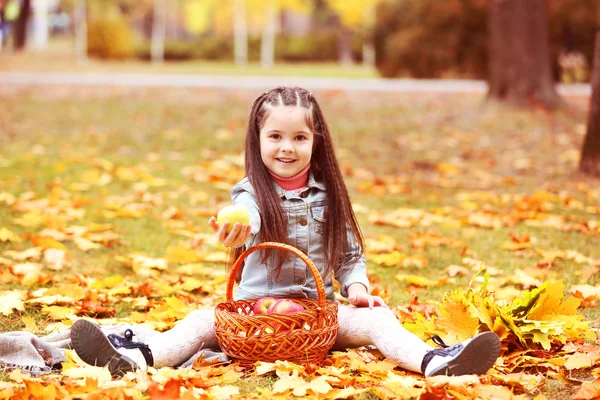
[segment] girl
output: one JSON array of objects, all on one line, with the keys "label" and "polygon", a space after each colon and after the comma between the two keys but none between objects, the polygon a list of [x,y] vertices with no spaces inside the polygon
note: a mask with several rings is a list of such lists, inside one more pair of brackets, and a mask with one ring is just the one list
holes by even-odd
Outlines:
[{"label": "girl", "polygon": [[[233,248],[233,261],[247,248],[266,241],[285,242],[299,249],[309,256],[322,275],[329,301],[334,301],[332,277],[340,283],[342,296],[347,298],[351,306],[339,305],[339,331],[334,348],[339,349],[372,345],[403,368],[429,376],[443,374],[452,375],[483,374],[493,365],[499,353],[501,343],[494,332],[483,332],[462,343],[448,347],[437,337],[435,341],[443,348],[434,349],[404,328],[380,297],[370,295],[363,251],[363,239],[335,155],[329,129],[317,100],[310,92],[300,88],[278,87],[263,94],[255,101],[250,115],[246,138],[245,163],[247,177],[234,186],[231,192],[233,203],[240,203],[247,207],[251,216],[249,225],[236,223],[232,226],[227,222],[220,227],[213,216],[208,222],[221,244]],[[82,319],[74,324],[71,335],[74,348],[83,360],[91,364],[108,365],[112,373],[148,366],[177,366],[197,352],[202,347],[218,348],[214,332],[214,310],[196,310],[188,315],[172,329],[148,339],[147,343],[133,342],[131,329],[124,338],[113,334],[106,336],[98,326]],[[262,250],[251,254],[246,258],[234,299],[257,299],[265,296],[318,298],[314,279],[302,261],[292,256],[273,250]]]}]

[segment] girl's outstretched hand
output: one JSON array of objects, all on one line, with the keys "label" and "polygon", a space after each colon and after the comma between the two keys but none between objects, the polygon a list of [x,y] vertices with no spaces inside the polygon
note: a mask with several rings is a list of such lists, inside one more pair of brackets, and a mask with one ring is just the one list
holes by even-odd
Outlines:
[{"label": "girl's outstretched hand", "polygon": [[238,247],[244,245],[250,236],[251,228],[250,224],[241,224],[237,222],[234,224],[229,233],[227,232],[231,223],[225,222],[221,227],[214,216],[209,219],[208,223],[215,233],[216,233],[217,239],[222,245],[229,247]]},{"label": "girl's outstretched hand", "polygon": [[371,309],[374,307],[382,307],[389,308],[380,296],[375,296],[365,293],[361,293],[357,294],[353,294],[348,296],[348,300],[350,304],[356,307],[368,307]]}]

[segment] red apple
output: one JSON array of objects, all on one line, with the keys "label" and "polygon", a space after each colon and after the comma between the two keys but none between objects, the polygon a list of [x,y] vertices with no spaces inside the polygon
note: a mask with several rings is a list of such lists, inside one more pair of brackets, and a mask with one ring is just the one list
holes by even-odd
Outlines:
[{"label": "red apple", "polygon": [[268,308],[267,313],[268,314],[280,313],[287,314],[299,312],[306,310],[302,305],[287,299],[279,299]]},{"label": "red apple", "polygon": [[279,300],[273,297],[265,297],[256,301],[254,304],[253,310],[255,315],[266,314],[267,314],[269,307],[273,304]]}]

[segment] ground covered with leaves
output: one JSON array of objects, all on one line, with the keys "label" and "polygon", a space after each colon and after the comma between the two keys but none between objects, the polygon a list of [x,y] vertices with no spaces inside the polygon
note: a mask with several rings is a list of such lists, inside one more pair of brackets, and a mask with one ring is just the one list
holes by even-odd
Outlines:
[{"label": "ground covered with leaves", "polygon": [[[364,399],[559,398],[593,399],[600,396],[598,325],[600,282],[600,182],[578,174],[576,168],[585,129],[587,98],[570,98],[557,113],[509,111],[485,105],[479,96],[401,93],[381,94],[316,91],[330,124],[338,155],[367,243],[368,265],[374,292],[384,298],[404,326],[427,341],[436,333],[451,345],[481,330],[494,330],[502,339],[502,353],[493,369],[484,376],[427,378],[403,370],[374,350],[358,349],[332,353],[323,365],[302,367],[286,362],[258,363],[252,372],[233,364],[211,365],[200,360],[190,369],[160,368],[112,380],[107,369],[84,365],[70,350],[61,372],[36,378],[16,370],[0,374],[1,398],[53,398],[95,396],[99,398],[360,398]],[[229,202],[229,188],[243,176],[243,137],[251,102],[258,92],[242,91],[40,87],[0,89],[0,328],[2,331],[26,330],[41,335],[70,326],[77,318],[92,318],[103,324],[134,321],[164,331],[196,307],[213,307],[224,300],[227,251],[215,242],[206,220]]]}]

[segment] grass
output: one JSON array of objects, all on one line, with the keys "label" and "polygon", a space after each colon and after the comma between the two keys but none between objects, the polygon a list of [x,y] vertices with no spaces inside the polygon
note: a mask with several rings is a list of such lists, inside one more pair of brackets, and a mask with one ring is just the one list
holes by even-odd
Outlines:
[{"label": "grass", "polygon": [[[348,92],[316,92],[329,122],[338,154],[366,238],[376,239],[383,235],[393,237],[400,251],[412,256],[423,255],[428,262],[428,267],[385,267],[368,262],[375,288],[388,293],[386,300],[390,306],[409,304],[412,291],[423,301],[438,301],[449,291],[468,284],[472,274],[455,278],[447,284],[426,289],[410,287],[394,278],[399,273],[439,279],[448,265],[462,265],[465,251],[502,271],[495,283],[523,290],[522,283],[506,281],[518,269],[535,268],[541,258],[533,248],[573,250],[598,261],[598,231],[589,233],[528,224],[523,221],[491,229],[464,223],[474,211],[493,213],[501,219],[518,211],[555,215],[571,223],[600,221],[598,181],[577,173],[577,154],[583,138],[587,99],[570,98],[566,108],[553,114],[540,110],[526,112],[486,107],[477,96],[397,93],[371,95],[368,102]],[[166,248],[182,243],[180,232],[208,233],[207,216],[229,201],[227,187],[243,174],[236,166],[243,151],[243,137],[249,107],[257,92],[245,91],[172,89],[167,92],[150,89],[86,88],[4,88],[0,90],[0,200],[3,193],[77,202],[86,214],[66,225],[112,224],[122,239],[119,246],[84,252],[71,243],[65,243],[74,260],[61,274],[83,274],[98,278],[119,274],[133,281],[141,279],[118,259],[135,251],[153,257],[165,257]],[[406,229],[374,225],[368,221],[374,211],[388,213],[401,208],[419,209],[431,214],[443,212],[461,223],[419,225]],[[559,259],[548,269],[547,278],[563,279],[567,287],[583,283],[598,284],[598,275],[577,275],[587,266]],[[42,230],[45,226],[23,226],[17,223],[22,213],[0,202],[0,225],[26,238]],[[28,306],[25,312],[0,317],[1,330],[23,329],[20,317],[31,314],[42,327],[49,321],[36,307]],[[107,171],[125,167],[134,177],[130,179],[114,179],[105,185],[84,184],[90,171]],[[410,235],[432,233],[455,240],[456,246],[412,248]],[[112,216],[109,205],[121,202],[151,204],[138,218]],[[512,235],[532,237],[535,247],[517,252],[502,249]],[[556,390],[571,396],[573,387],[550,378],[541,391],[552,398]],[[23,250],[32,246],[28,238],[20,243],[0,242],[0,258],[8,250]],[[241,392],[250,392],[255,385],[270,387],[274,382],[269,378],[240,383]],[[166,220],[160,215],[173,206],[183,214],[180,220]],[[600,314],[597,306],[580,310],[590,320],[597,320]],[[203,168],[194,182],[183,173],[190,166]],[[0,280],[0,290],[28,288],[18,283]],[[117,309],[117,317],[127,317],[132,308],[123,305]],[[554,196],[546,201],[536,201],[536,196]]]},{"label": "grass", "polygon": [[75,57],[70,39],[61,37],[50,40],[49,48],[41,53],[31,50],[15,54],[11,50],[0,53],[0,72],[66,72],[89,73],[95,72],[108,73],[151,73],[217,75],[228,76],[306,76],[323,78],[330,77],[355,79],[378,78],[379,76],[375,68],[358,64],[343,66],[333,62],[322,62],[290,63],[278,62],[271,68],[263,68],[258,61],[251,61],[245,66],[235,65],[233,61],[194,60],[159,64],[154,64],[148,61],[138,60],[115,61],[90,58],[86,62],[78,63]]}]

